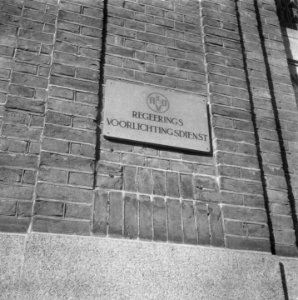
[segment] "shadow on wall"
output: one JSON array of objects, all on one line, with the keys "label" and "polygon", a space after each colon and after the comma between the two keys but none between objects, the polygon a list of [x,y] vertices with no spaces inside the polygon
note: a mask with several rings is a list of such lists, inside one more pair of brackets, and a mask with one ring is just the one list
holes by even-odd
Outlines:
[{"label": "shadow on wall", "polygon": [[291,76],[292,83],[294,88],[296,99],[296,103],[298,107],[298,30],[291,29],[287,28],[284,28],[283,34],[284,42],[288,59],[288,63]]}]

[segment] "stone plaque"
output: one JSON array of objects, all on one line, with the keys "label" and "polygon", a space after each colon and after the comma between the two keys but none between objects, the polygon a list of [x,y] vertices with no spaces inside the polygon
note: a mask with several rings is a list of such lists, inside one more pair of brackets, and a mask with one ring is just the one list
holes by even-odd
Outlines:
[{"label": "stone plaque", "polygon": [[103,132],[104,136],[108,137],[153,144],[204,152],[210,152],[210,137],[209,132],[206,100],[203,96],[189,94],[155,87],[144,86],[118,81],[108,80],[105,87],[104,124]]}]

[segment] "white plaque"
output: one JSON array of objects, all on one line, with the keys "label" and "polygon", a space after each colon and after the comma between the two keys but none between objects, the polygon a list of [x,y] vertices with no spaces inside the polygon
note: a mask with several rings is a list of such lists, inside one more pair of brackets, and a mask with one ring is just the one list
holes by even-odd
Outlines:
[{"label": "white plaque", "polygon": [[201,96],[154,87],[148,86],[143,86],[119,81],[107,80],[105,88],[104,121],[103,135],[107,137],[115,138],[143,143],[147,143],[204,152],[210,152],[210,138],[208,122],[206,99]]}]

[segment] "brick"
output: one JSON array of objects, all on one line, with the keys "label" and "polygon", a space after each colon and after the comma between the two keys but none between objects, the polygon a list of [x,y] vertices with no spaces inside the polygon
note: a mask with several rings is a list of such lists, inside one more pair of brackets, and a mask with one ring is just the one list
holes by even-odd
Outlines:
[{"label": "brick", "polygon": [[65,126],[70,126],[71,124],[71,116],[66,115],[52,111],[47,111],[46,116],[46,123],[48,123]]},{"label": "brick", "polygon": [[17,208],[17,215],[20,217],[31,217],[32,215],[32,203],[30,202],[19,202]]},{"label": "brick", "polygon": [[36,66],[29,64],[18,62],[16,62],[15,66],[14,71],[24,73],[28,73],[34,75],[38,74],[37,73],[37,66]]},{"label": "brick", "polygon": [[83,143],[87,143],[94,144],[95,142],[95,137],[93,133],[85,131],[81,131],[77,129],[73,129],[65,127],[60,126],[56,126],[52,124],[45,124],[44,136],[52,138],[62,139],[71,141],[75,141]]},{"label": "brick", "polygon": [[198,238],[198,244],[202,245],[206,245],[210,244],[210,240],[209,223],[208,216],[209,214],[207,205],[203,203],[197,202],[196,201],[195,209],[195,213],[197,226]]},{"label": "brick", "polygon": [[33,231],[38,232],[54,233],[63,234],[69,234],[86,235],[90,235],[90,223],[85,221],[75,221],[56,219],[49,219],[42,217],[35,217],[33,220]]},{"label": "brick", "polygon": [[66,184],[67,182],[68,172],[63,170],[41,168],[39,171],[39,174],[38,179],[42,181],[46,181],[54,183]]},{"label": "brick", "polygon": [[161,169],[168,170],[170,167],[170,162],[167,160],[156,158],[147,158],[147,165],[148,167]]},{"label": "brick", "polygon": [[54,75],[52,75],[50,79],[50,83],[54,85],[60,86],[68,88],[72,88],[76,90],[85,91],[96,93],[97,93],[98,89],[97,83],[90,82],[90,81],[74,79],[72,78],[62,77],[58,77]]},{"label": "brick", "polygon": [[216,204],[211,202],[208,206],[208,211],[210,216],[210,220],[211,240],[211,245],[223,247],[225,244],[224,240],[224,236],[222,220],[222,213],[220,207]]},{"label": "brick", "polygon": [[167,235],[166,214],[166,208],[164,199],[160,197],[154,197],[153,208],[153,220],[154,240],[157,241],[166,241],[167,239]]},{"label": "brick", "polygon": [[[44,138],[42,141],[42,150],[47,151],[62,153],[62,154],[70,152],[69,151],[69,143],[70,142],[51,139]],[[47,161],[49,162],[42,162],[46,164],[44,165],[49,165],[50,160]],[[56,158],[52,161],[54,162]]]},{"label": "brick", "polygon": [[92,210],[91,206],[80,205],[76,204],[66,204],[65,207],[65,218],[70,218],[81,219],[90,220],[92,214]]},{"label": "brick", "polygon": [[167,215],[168,235],[168,240],[173,242],[180,243],[183,241],[182,232],[181,208],[181,205],[179,200],[171,199],[167,199]]},{"label": "brick", "polygon": [[149,33],[138,32],[137,35],[137,39],[143,41],[150,43],[158,44],[159,45],[172,46],[172,47],[174,46],[174,42],[172,39],[157,35],[156,35]]},{"label": "brick", "polygon": [[261,251],[270,252],[270,244],[268,239],[257,239],[241,237],[233,236],[226,235],[227,247],[230,248],[238,249],[245,250],[243,249],[250,250],[254,250]]},{"label": "brick", "polygon": [[180,174],[180,191],[182,198],[189,199],[193,199],[194,195],[193,194],[192,175],[182,174]]},{"label": "brick", "polygon": [[27,232],[30,222],[30,218],[18,218],[10,216],[0,216],[0,229],[2,232],[25,233]]},{"label": "brick", "polygon": [[138,191],[141,193],[152,194],[153,184],[151,171],[148,169],[143,168],[139,168],[137,177],[138,179]]},{"label": "brick", "polygon": [[262,194],[263,190],[262,186],[260,182],[239,180],[222,177],[220,180],[220,185],[221,189],[230,191],[247,193],[256,194]]},{"label": "brick", "polygon": [[90,104],[97,104],[98,102],[98,97],[97,95],[88,93],[76,92],[76,101],[79,102]]},{"label": "brick", "polygon": [[74,172],[70,172],[69,175],[69,179],[68,183],[72,185],[85,187],[88,188],[92,188],[93,186],[94,177],[93,174],[82,173]]},{"label": "brick", "polygon": [[93,198],[93,194],[92,191],[85,189],[67,186],[61,186],[45,183],[38,183],[36,193],[38,198],[39,197],[45,199],[49,199],[65,201],[69,202],[84,203],[88,204],[92,203]]},{"label": "brick", "polygon": [[141,239],[145,239],[152,240],[153,236],[153,208],[152,203],[149,196],[145,196],[141,195],[139,197],[139,236]]},{"label": "brick", "polygon": [[16,214],[16,201],[0,201],[0,215],[13,216]]},{"label": "brick", "polygon": [[103,175],[97,175],[96,182],[96,186],[103,189],[110,189],[121,190],[123,186],[123,178],[119,176],[112,177]]},{"label": "brick", "polygon": [[97,82],[99,79],[99,75],[98,71],[91,70],[89,69],[78,68],[76,72],[76,77],[79,78]]},{"label": "brick", "polygon": [[179,192],[178,175],[179,174],[175,173],[167,172],[166,175],[166,186],[167,196],[175,197],[179,197],[180,196]]},{"label": "brick", "polygon": [[256,209],[247,207],[235,206],[223,206],[222,210],[225,218],[240,220],[248,222],[259,222],[266,223],[267,221],[267,217],[264,209]]},{"label": "brick", "polygon": [[95,131],[96,129],[96,125],[95,121],[89,118],[75,116],[71,119],[73,120],[73,124],[72,124],[74,128],[82,129],[91,130]]},{"label": "brick", "polygon": [[35,184],[36,172],[31,170],[25,170],[23,176],[23,183],[28,184]]},{"label": "brick", "polygon": [[189,201],[182,201],[182,210],[183,238],[183,242],[189,244],[197,244],[198,235],[196,230],[195,213],[193,202]]},{"label": "brick", "polygon": [[121,236],[123,231],[123,203],[122,194],[119,192],[111,192],[110,195],[110,205],[109,226],[109,234],[112,235],[116,235]]},{"label": "brick", "polygon": [[37,31],[28,30],[20,29],[20,32],[19,37],[23,38],[28,39],[39,42],[42,42],[46,44],[52,44],[53,42],[53,34],[37,32]]},{"label": "brick", "polygon": [[89,145],[76,143],[72,143],[71,146],[71,154],[76,155],[84,156],[90,158],[94,158],[95,149],[94,145]]},{"label": "brick", "polygon": [[3,198],[7,198],[25,200],[32,200],[33,194],[33,187],[29,186],[13,185],[8,185],[0,184],[1,193],[1,197]]},{"label": "brick", "polygon": [[48,82],[48,80],[41,77],[29,75],[30,74],[13,73],[12,76],[12,82],[16,84],[32,87],[41,88],[47,88]]},{"label": "brick", "polygon": [[22,170],[6,168],[7,167],[0,167],[0,181],[5,182],[3,183],[7,183],[20,182],[21,180],[22,174]]},{"label": "brick", "polygon": [[35,169],[37,166],[37,157],[34,155],[22,154],[4,153],[0,153],[0,165],[2,166],[19,167],[17,166],[24,168],[31,168]]},{"label": "brick", "polygon": [[49,110],[53,110],[57,112],[59,112],[70,115],[88,117],[94,119],[95,117],[96,112],[94,108],[94,107],[80,103],[74,103],[65,101],[61,101],[57,99],[49,98],[48,101],[48,108]]},{"label": "brick", "polygon": [[66,42],[67,43],[60,41],[56,41],[55,44],[55,50],[64,52],[68,53],[75,54],[78,52],[78,46],[76,45],[70,44]]},{"label": "brick", "polygon": [[[19,141],[10,139],[6,139],[2,138],[1,140],[0,138],[0,149],[1,151],[5,151],[19,153],[25,153],[28,142],[24,141]],[[1,162],[1,158],[0,159]],[[1,154],[0,156],[1,157]]]},{"label": "brick", "polygon": [[91,48],[99,49],[101,46],[101,40],[97,38],[89,37],[71,33],[58,30],[57,33],[56,37],[58,41],[65,42],[73,44],[77,46],[81,46]]},{"label": "brick", "polygon": [[139,210],[138,206],[138,202],[134,194],[125,194],[124,201],[124,236],[133,239],[133,238],[137,238],[138,234],[138,210]]},{"label": "brick", "polygon": [[9,95],[7,101],[6,106],[7,108],[23,110],[24,111],[39,113],[44,113],[45,107],[45,103],[42,101],[26,99],[26,98],[14,96]]},{"label": "brick", "polygon": [[102,191],[98,190],[95,194],[94,204],[93,221],[93,233],[95,234],[102,235],[106,235],[107,233],[108,224],[109,216],[109,205],[108,207],[109,200],[109,196],[107,192]]},{"label": "brick", "polygon": [[218,188],[218,186],[215,179],[216,178],[204,176],[200,176],[196,175],[194,178],[194,183],[195,189],[201,190],[206,189],[210,189],[217,190]]},{"label": "brick", "polygon": [[63,203],[58,202],[42,201],[36,201],[34,207],[34,214],[36,215],[53,216],[62,217],[63,215]]},{"label": "brick", "polygon": [[101,161],[99,161],[96,168],[98,173],[101,174],[105,174],[111,176],[118,176],[122,175],[123,168],[121,165],[107,162]]},{"label": "brick", "polygon": [[67,76],[74,77],[75,75],[75,68],[73,67],[63,65],[59,64],[53,64],[52,67],[51,74],[65,75]]},{"label": "brick", "polygon": [[193,165],[190,163],[185,162],[181,161],[171,161],[171,169],[174,171],[186,173],[192,173],[193,171]]},{"label": "brick", "polygon": [[123,174],[124,184],[124,190],[129,191],[137,191],[136,170],[137,171],[135,167],[132,167],[126,166],[125,165]]},{"label": "brick", "polygon": [[15,57],[16,60],[24,62],[33,64],[34,65],[49,65],[51,61],[51,57],[48,55],[43,55],[41,54],[37,55],[33,53],[26,51],[17,50]]},{"label": "brick", "polygon": [[154,170],[152,170],[153,188],[153,194],[158,195],[166,195],[166,188],[165,173],[160,171]]}]

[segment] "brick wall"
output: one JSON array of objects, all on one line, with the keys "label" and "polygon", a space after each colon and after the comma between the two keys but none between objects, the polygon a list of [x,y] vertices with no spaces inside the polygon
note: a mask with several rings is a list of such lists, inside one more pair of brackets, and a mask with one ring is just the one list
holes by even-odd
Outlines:
[{"label": "brick wall", "polygon": [[[18,232],[36,231],[43,232],[109,236],[267,251],[280,254],[297,255],[297,217],[295,203],[297,196],[297,163],[296,104],[287,66],[279,25],[273,1],[255,1],[137,0],[133,1],[115,0],[40,0],[36,1],[22,0],[7,1],[0,0],[0,104],[1,118],[0,159],[0,183],[2,191],[0,205],[0,230]],[[186,92],[206,98],[209,104],[212,144],[212,154],[202,154],[107,140],[101,135],[105,82],[110,79]]]}]

